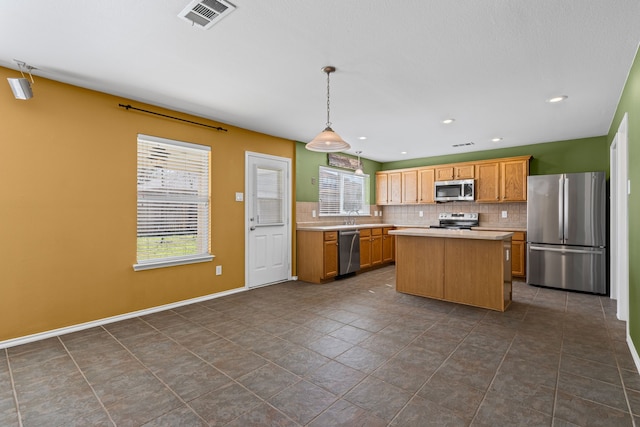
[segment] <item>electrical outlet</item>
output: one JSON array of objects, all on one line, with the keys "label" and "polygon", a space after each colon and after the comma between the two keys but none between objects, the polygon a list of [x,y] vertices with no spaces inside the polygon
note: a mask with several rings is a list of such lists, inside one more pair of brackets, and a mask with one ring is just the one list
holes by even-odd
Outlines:
[{"label": "electrical outlet", "polygon": [[316,216],[316,210],[312,210],[312,217],[315,218]]},{"label": "electrical outlet", "polygon": [[419,211],[419,217],[423,217],[424,216],[423,211]]},{"label": "electrical outlet", "polygon": [[241,202],[242,200],[243,202],[243,193],[241,192],[236,192],[235,195],[235,201]]},{"label": "electrical outlet", "polygon": [[222,275],[222,267],[223,266],[220,265],[216,266],[216,275]]},{"label": "electrical outlet", "polygon": [[508,218],[508,211],[502,211],[501,214],[502,218]]}]

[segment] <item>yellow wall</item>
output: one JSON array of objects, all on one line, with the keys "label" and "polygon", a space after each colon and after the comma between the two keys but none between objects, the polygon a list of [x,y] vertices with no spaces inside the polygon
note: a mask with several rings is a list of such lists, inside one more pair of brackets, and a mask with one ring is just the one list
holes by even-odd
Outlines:
[{"label": "yellow wall", "polygon": [[[245,286],[244,203],[234,201],[235,192],[244,192],[245,150],[290,158],[295,165],[295,142],[277,138],[37,77],[32,100],[15,100],[5,78],[19,76],[16,71],[0,67],[0,341]],[[211,226],[213,262],[134,272],[132,266],[136,261],[136,137],[140,133],[212,146]],[[120,108],[119,103],[126,104],[227,128],[224,132]],[[223,265],[223,276],[215,276],[215,265]]]}]

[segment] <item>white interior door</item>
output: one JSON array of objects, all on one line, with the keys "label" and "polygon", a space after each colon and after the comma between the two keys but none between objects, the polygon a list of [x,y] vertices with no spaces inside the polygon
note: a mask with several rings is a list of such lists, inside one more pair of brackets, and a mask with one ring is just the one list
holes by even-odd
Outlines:
[{"label": "white interior door", "polygon": [[246,265],[247,287],[251,288],[284,281],[290,279],[291,251],[290,224],[291,200],[290,167],[291,163],[290,159],[250,152],[246,153],[246,188],[247,200],[245,204],[246,208]]}]

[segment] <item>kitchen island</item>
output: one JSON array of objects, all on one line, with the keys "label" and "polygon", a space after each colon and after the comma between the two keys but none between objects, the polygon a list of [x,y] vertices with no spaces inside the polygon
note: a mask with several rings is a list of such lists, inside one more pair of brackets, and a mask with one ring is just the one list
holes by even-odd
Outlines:
[{"label": "kitchen island", "polygon": [[480,307],[500,311],[505,311],[511,301],[512,286],[511,265],[511,232],[409,228],[390,231],[396,238],[396,290],[399,292]]}]

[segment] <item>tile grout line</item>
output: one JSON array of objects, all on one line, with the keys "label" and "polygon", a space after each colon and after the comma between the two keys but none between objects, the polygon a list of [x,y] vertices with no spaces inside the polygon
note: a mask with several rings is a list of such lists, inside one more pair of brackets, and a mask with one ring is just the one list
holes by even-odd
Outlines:
[{"label": "tile grout line", "polygon": [[6,348],[4,349],[5,357],[7,363],[12,390],[16,411],[18,422],[19,427],[23,427],[22,416],[20,409],[20,405],[18,399],[17,392],[13,375],[10,359],[8,353],[8,349]]},{"label": "tile grout line", "polygon": [[111,422],[113,426],[117,425],[113,419],[112,419],[111,415],[97,394],[94,388],[87,378],[82,370],[69,350],[63,341],[60,337],[60,335],[56,336],[56,337],[61,344],[65,350],[67,354],[82,377],[90,388],[94,396],[107,415],[108,418]]},{"label": "tile grout line", "polygon": [[[627,388],[622,374],[622,368],[620,364],[618,353],[613,346],[613,351],[615,356],[616,362],[616,366],[621,383],[622,387],[630,418],[631,418],[632,426],[636,427],[636,423],[634,415],[627,392]],[[604,321],[605,327],[607,331],[607,335],[611,345],[613,340],[607,324],[607,315],[603,305],[601,297],[599,297],[600,304],[604,317]]]},{"label": "tile grout line", "polygon": [[[275,407],[266,399],[264,399],[249,389],[237,380],[218,368],[213,364],[204,359],[199,355],[183,345],[176,340],[142,318],[138,317],[137,319],[141,320],[155,330],[193,355],[204,363],[208,365],[226,377],[232,382],[254,395],[263,403],[268,405],[272,408],[293,421],[289,416]],[[172,388],[161,379],[123,344],[115,337],[114,338],[121,345],[153,375],[186,405],[186,406],[208,425],[209,423],[201,417],[199,413],[186,401],[179,396]],[[221,339],[233,344],[237,344],[225,337],[220,335],[208,328],[188,318],[177,312],[171,310],[173,313],[190,322],[205,329],[213,334],[220,336]],[[277,366],[299,378],[299,380],[275,394],[277,394],[304,380],[304,378],[298,375],[252,351],[249,351],[264,359],[268,362]],[[261,368],[259,367],[241,376],[241,378]],[[194,398],[193,400],[219,389],[219,388]],[[230,421],[231,422],[250,411],[247,411]],[[207,310],[217,311],[213,309],[204,306]]]}]

